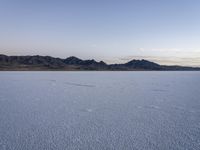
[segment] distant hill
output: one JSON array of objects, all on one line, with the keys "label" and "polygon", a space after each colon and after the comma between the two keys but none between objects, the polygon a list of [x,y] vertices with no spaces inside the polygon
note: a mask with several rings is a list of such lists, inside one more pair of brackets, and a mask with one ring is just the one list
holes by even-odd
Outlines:
[{"label": "distant hill", "polygon": [[118,71],[124,71],[145,70],[164,70],[162,71],[169,70],[181,70],[194,71],[199,70],[200,72],[200,68],[191,67],[175,66],[170,66],[160,65],[156,63],[146,60],[133,60],[128,62],[124,64],[106,64],[106,63],[102,61],[98,62],[92,59],[93,60],[83,60],[73,56],[66,58],[67,59],[56,58],[48,56],[41,56],[37,55],[33,56],[12,56],[0,55],[0,69],[1,71],[5,70],[22,70],[26,71],[30,70],[57,70],[70,71],[93,70],[97,70]]}]

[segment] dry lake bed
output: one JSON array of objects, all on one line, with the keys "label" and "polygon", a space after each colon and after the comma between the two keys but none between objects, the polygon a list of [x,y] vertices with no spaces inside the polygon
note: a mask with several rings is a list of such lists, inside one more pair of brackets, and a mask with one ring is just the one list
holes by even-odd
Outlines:
[{"label": "dry lake bed", "polygon": [[0,72],[0,150],[147,150],[196,150],[200,148],[200,72],[144,72],[97,72]]}]

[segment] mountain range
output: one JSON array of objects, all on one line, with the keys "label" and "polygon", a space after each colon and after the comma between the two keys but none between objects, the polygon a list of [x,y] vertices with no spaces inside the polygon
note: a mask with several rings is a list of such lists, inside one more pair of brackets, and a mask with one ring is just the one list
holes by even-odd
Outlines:
[{"label": "mountain range", "polygon": [[31,56],[9,56],[1,54],[0,55],[0,70],[3,71],[13,71],[17,70],[26,71],[36,71],[36,70],[40,71],[44,70],[49,71],[47,70],[68,71],[82,71],[86,70],[109,71],[127,71],[144,70],[153,71],[151,70],[170,71],[177,71],[175,70],[184,71],[200,71],[200,68],[196,67],[176,66],[172,66],[160,65],[156,63],[147,60],[141,59],[143,60],[132,60],[126,63],[122,64],[106,64],[106,63],[102,61],[98,62],[93,59],[91,60],[83,60],[73,56],[66,58],[67,59],[56,58],[49,56],[41,56],[37,55]]}]

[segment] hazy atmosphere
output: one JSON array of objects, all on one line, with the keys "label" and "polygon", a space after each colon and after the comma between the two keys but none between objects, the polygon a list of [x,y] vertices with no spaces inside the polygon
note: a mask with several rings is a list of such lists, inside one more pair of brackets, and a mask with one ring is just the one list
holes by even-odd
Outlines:
[{"label": "hazy atmosphere", "polygon": [[0,54],[13,55],[47,55],[64,58],[73,55],[85,59],[91,59],[102,60],[108,63],[117,63],[126,62],[132,59],[139,59],[143,58],[149,60],[162,64],[196,66],[200,66],[200,32],[199,28],[200,24],[200,1],[198,0],[102,0],[100,1],[94,0],[21,0],[0,0]]}]

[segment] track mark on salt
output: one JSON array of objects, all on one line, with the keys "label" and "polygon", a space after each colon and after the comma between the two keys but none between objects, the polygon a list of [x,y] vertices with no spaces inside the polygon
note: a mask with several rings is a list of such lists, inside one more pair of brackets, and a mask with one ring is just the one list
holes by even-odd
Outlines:
[{"label": "track mark on salt", "polygon": [[90,87],[96,87],[94,85],[84,84],[75,83],[71,82],[65,82],[65,84],[70,85],[77,86]]}]

